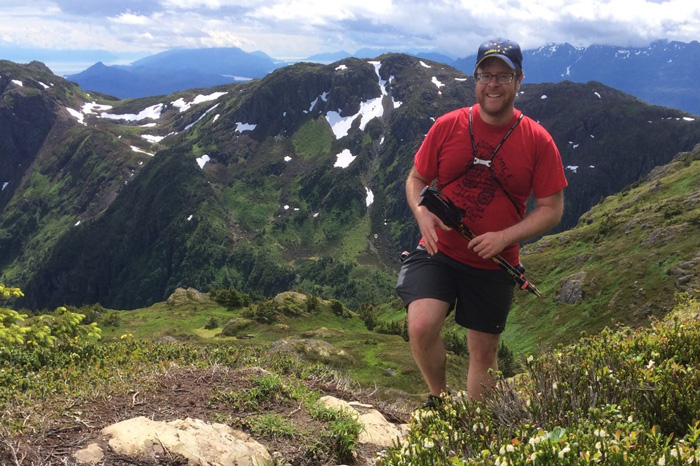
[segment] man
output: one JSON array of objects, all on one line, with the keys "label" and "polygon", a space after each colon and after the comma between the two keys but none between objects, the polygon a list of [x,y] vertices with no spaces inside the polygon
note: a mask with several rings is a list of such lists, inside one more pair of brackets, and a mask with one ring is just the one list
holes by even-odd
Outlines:
[{"label": "man", "polygon": [[[543,233],[558,224],[563,212],[563,189],[567,183],[558,149],[547,131],[513,106],[523,78],[521,49],[518,44],[509,40],[497,39],[480,45],[475,68],[477,105],[450,112],[437,119],[415,156],[414,165],[406,181],[406,196],[422,235],[420,244],[403,263],[397,283],[397,291],[406,306],[410,345],[414,359],[431,391],[425,407],[437,406],[447,389],[445,372],[446,352],[440,333],[447,315],[455,309],[455,322],[466,328],[470,360],[467,381],[467,393],[470,398],[480,400],[494,382],[490,369],[498,370],[497,357],[500,334],[504,330],[513,297],[514,281],[490,259],[499,254],[514,266],[519,266],[519,243]],[[465,210],[463,222],[478,235],[469,242],[424,207],[418,205],[422,188],[433,183],[459,207]],[[525,216],[526,204],[531,194],[535,197],[536,207]]]}]

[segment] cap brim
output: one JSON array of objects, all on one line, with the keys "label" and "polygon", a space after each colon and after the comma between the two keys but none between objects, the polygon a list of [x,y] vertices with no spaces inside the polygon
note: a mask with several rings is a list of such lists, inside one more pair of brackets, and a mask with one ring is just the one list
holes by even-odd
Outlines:
[{"label": "cap brim", "polygon": [[475,71],[483,61],[489,58],[498,58],[505,62],[510,68],[514,70],[517,69],[516,65],[513,63],[511,59],[504,55],[495,53],[493,53],[484,57],[478,62],[477,62],[475,66]]}]

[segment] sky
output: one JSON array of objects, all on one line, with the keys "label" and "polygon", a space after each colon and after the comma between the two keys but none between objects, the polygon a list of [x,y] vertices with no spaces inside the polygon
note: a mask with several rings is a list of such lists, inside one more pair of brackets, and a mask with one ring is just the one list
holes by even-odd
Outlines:
[{"label": "sky", "polygon": [[375,0],[0,0],[0,58],[25,63],[34,60],[44,61],[56,74],[76,73],[99,61],[109,64],[128,64],[139,58],[175,48],[237,47],[247,52],[261,51],[276,59],[291,61],[322,53],[345,51],[352,54],[364,47],[383,51],[438,52],[457,58],[475,54],[480,43],[495,37],[506,37],[516,41],[526,50],[549,44],[569,43],[579,47],[602,44],[624,47],[644,47],[657,40],[689,42],[700,39],[700,1],[691,0]]}]

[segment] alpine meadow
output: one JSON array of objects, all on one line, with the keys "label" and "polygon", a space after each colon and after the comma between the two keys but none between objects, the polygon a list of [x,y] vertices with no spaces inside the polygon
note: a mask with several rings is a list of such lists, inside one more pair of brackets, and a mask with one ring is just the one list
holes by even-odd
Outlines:
[{"label": "alpine meadow", "polygon": [[[260,79],[148,97],[121,99],[85,89],[56,75],[38,61],[24,65],[0,60],[0,413],[0,463],[11,465],[88,464],[157,464],[386,465],[651,465],[700,464],[700,304],[700,117],[672,108],[653,105],[596,81],[523,84],[515,106],[549,130],[560,150],[568,181],[564,219],[556,229],[522,247],[522,262],[543,296],[517,291],[499,355],[498,387],[482,402],[468,402],[462,391],[469,363],[464,332],[451,321],[444,330],[451,397],[435,411],[416,410],[426,391],[406,340],[405,312],[394,291],[401,251],[414,249],[420,236],[405,199],[404,182],[423,138],[438,115],[475,103],[474,78],[448,65],[403,54],[385,54],[373,59],[347,58],[331,64],[298,63],[278,68]],[[101,429],[140,417],[165,423],[186,420],[228,429],[261,447],[243,459],[207,458],[167,442],[164,430],[150,441],[154,450],[126,453]],[[388,430],[376,440],[365,417],[371,410],[384,419]],[[353,409],[335,410],[325,404],[328,395],[355,403]],[[86,451],[100,450],[100,460],[85,460]]]}]

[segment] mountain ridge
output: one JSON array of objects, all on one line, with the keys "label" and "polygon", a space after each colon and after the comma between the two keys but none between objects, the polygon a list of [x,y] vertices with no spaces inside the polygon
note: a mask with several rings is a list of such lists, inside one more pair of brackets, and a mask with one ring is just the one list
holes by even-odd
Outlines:
[{"label": "mountain ridge", "polygon": [[[696,40],[689,43],[660,40],[651,43],[648,47],[622,47],[606,45],[592,45],[588,47],[575,47],[568,43],[550,44],[534,49],[523,50],[526,83],[560,82],[567,80],[580,83],[596,81],[633,95],[650,103],[678,108],[700,116],[700,96],[692,79],[700,72],[700,45]],[[276,60],[261,52],[248,53],[234,47],[205,49],[173,49],[140,59],[127,66],[112,66],[102,69],[104,83],[93,73],[89,76],[83,75],[87,70],[66,77],[79,83],[85,89],[91,89],[122,98],[166,94],[189,88],[202,88],[232,82],[233,78],[260,78],[277,68],[290,65],[289,61]],[[438,51],[406,51],[400,52],[453,67],[468,75],[472,75],[476,54],[455,59]],[[344,51],[313,55],[301,60],[327,64],[347,58],[372,58],[384,53],[397,53],[391,50],[361,49],[352,54]],[[129,71],[128,81],[114,82],[115,70]],[[179,79],[163,70],[178,70]]]},{"label": "mountain ridge", "polygon": [[[62,156],[50,151],[39,172],[22,172],[33,188],[14,197],[0,217],[0,256],[4,280],[20,284],[27,292],[32,307],[100,302],[111,307],[133,308],[164,299],[175,287],[233,287],[270,295],[297,286],[301,291],[346,300],[351,307],[392,296],[399,251],[415,246],[418,234],[404,198],[403,183],[415,151],[436,117],[474,100],[473,79],[446,65],[405,55],[387,54],[372,60],[349,59],[330,65],[302,63],[280,69],[259,80],[170,95],[121,101],[86,93],[66,82],[79,99],[58,112],[62,122],[75,127],[68,133],[79,138],[62,149]],[[700,141],[700,122],[680,111],[646,105],[633,97],[598,83],[524,85],[517,105],[549,130],[560,147],[570,183],[567,193],[567,217],[561,228],[570,228],[587,209]],[[85,178],[85,194],[60,197],[63,175],[72,172]],[[87,160],[113,163],[99,171],[80,172]],[[111,187],[98,181],[106,177],[120,184]],[[19,88],[5,89],[10,102]],[[4,84],[14,78],[0,70]],[[105,202],[91,205],[90,199],[104,198]]]}]

